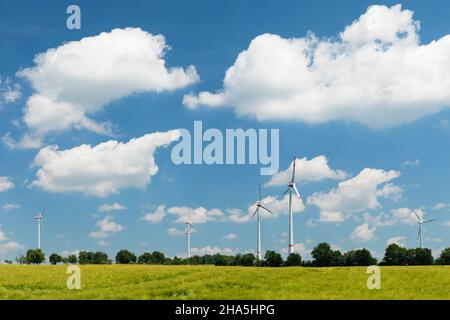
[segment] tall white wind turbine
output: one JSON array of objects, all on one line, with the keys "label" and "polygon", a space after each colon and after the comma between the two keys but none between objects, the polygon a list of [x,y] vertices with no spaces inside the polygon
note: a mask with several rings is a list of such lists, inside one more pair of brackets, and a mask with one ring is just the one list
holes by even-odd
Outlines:
[{"label": "tall white wind turbine", "polygon": [[37,244],[38,244],[37,248],[40,249],[41,249],[41,224],[43,217],[41,213],[39,213],[35,218],[37,221]]},{"label": "tall white wind turbine", "polygon": [[185,230],[185,234],[187,237],[187,258],[188,260],[191,256],[191,230],[192,226],[191,219],[191,211],[189,208],[188,219],[185,223],[186,227]]},{"label": "tall white wind turbine", "polygon": [[283,193],[283,197],[287,192],[289,195],[289,254],[294,253],[294,243],[293,226],[293,222],[292,201],[292,196],[293,190],[298,197],[302,202],[302,199],[297,188],[295,184],[295,175],[296,157],[294,157],[293,166],[292,177],[290,182],[288,183],[286,191]]},{"label": "tall white wind turbine", "polygon": [[422,233],[422,225],[424,224],[438,220],[439,219],[432,219],[425,221],[423,221],[421,217],[418,215],[414,209],[412,209],[412,210],[416,217],[418,221],[419,228],[417,240],[421,241],[420,242],[420,246],[421,250],[423,246]]},{"label": "tall white wind turbine", "polygon": [[271,214],[273,214],[273,212],[268,209],[262,204],[261,187],[259,184],[259,201],[257,201],[256,205],[256,209],[253,214],[252,219],[256,214],[257,220],[257,258],[260,262],[262,260],[261,247],[261,228],[260,213],[260,209],[261,209],[265,210]]}]

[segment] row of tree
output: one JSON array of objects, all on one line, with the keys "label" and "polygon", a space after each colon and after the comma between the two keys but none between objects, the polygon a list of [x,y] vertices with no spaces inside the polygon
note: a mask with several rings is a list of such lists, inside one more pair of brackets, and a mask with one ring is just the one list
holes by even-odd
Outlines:
[{"label": "row of tree", "polygon": [[[319,267],[338,266],[366,266],[378,264],[377,259],[373,257],[370,251],[366,249],[351,250],[343,254],[338,250],[333,250],[328,243],[320,243],[311,251],[312,261],[302,261],[302,257],[296,253],[288,255],[285,261],[279,253],[272,251],[266,251],[264,258],[261,262],[252,253],[238,254],[233,256],[217,254],[213,255],[195,256],[188,259],[183,259],[178,257],[170,258],[158,251],[142,253],[139,257],[129,250],[120,250],[115,257],[115,264],[131,264],[180,265],[186,264],[195,265],[240,266],[263,266],[270,267],[293,266]],[[386,249],[384,257],[378,265],[429,265],[433,264],[450,265],[450,247],[443,250],[438,259],[434,260],[430,249],[424,248],[407,249],[396,244],[391,244]],[[77,257],[73,254],[65,257],[55,253],[51,254],[48,259],[51,264],[66,263],[77,264],[112,264],[113,260],[109,258],[107,254],[103,252],[80,251]],[[20,256],[16,259],[19,264],[42,264],[46,258],[44,253],[39,249],[29,249],[26,254]]]}]

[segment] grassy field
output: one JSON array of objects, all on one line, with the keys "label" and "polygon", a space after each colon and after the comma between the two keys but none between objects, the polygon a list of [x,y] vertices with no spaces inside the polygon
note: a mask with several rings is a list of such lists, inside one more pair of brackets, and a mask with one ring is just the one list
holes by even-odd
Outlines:
[{"label": "grassy field", "polygon": [[363,267],[341,268],[259,268],[196,266],[158,266],[134,265],[81,266],[81,290],[68,290],[66,286],[66,266],[48,266],[0,265],[0,299],[450,299],[450,267],[431,266],[427,267],[381,267],[382,290],[368,290],[366,286],[368,275]]}]

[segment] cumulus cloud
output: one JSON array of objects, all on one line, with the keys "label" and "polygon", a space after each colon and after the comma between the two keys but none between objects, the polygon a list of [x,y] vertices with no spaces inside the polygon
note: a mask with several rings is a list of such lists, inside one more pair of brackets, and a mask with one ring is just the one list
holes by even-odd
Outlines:
[{"label": "cumulus cloud", "polygon": [[434,210],[439,210],[443,209],[448,208],[449,205],[445,203],[439,202],[435,204],[432,208]]},{"label": "cumulus cloud", "polygon": [[420,160],[418,159],[414,159],[416,160],[406,160],[403,164],[404,166],[408,166],[413,167],[418,166],[420,164]]},{"label": "cumulus cloud", "polygon": [[231,234],[227,234],[223,236],[223,239],[228,240],[233,240],[237,239],[237,235],[233,233],[229,233]]},{"label": "cumulus cloud", "polygon": [[406,247],[406,237],[404,236],[397,236],[392,238],[391,238],[387,240],[386,244],[389,246],[391,244],[396,244],[402,247]]},{"label": "cumulus cloud", "polygon": [[167,234],[171,236],[177,236],[184,235],[186,231],[178,229],[174,227],[170,227],[172,228],[167,229]]},{"label": "cumulus cloud", "polygon": [[214,221],[218,221],[224,217],[224,212],[219,209],[207,209],[203,207],[193,208],[183,206],[181,207],[172,207],[167,210],[168,213],[176,216],[177,217],[175,221],[177,223],[183,223],[188,220],[189,210],[192,224],[202,224]]},{"label": "cumulus cloud", "polygon": [[[262,213],[261,217],[265,216],[270,217],[276,217],[281,214],[288,214],[289,204],[289,195],[287,194],[281,198],[282,199],[273,196],[269,196],[262,199],[262,204],[271,211],[274,213],[272,215],[264,210],[260,213]],[[303,203],[297,196],[293,194],[292,199],[292,209],[293,213],[299,213],[304,211],[305,207]],[[249,207],[247,211],[249,216],[253,214],[256,209],[256,202]]]},{"label": "cumulus cloud", "polygon": [[111,140],[95,146],[83,145],[66,150],[61,150],[56,146],[49,146],[40,150],[34,160],[34,166],[39,168],[36,174],[36,178],[31,185],[52,192],[79,192],[100,197],[105,197],[111,194],[118,193],[120,189],[133,187],[143,188],[150,183],[151,177],[157,174],[158,167],[155,161],[154,154],[157,148],[166,146],[180,137],[178,129],[166,132],[157,132],[132,139],[126,143]]},{"label": "cumulus cloud", "polygon": [[123,230],[124,228],[123,226],[114,221],[114,217],[112,216],[107,216],[102,219],[98,221],[97,221],[96,225],[99,229],[90,233],[90,236],[94,238],[105,238],[110,236],[111,234],[119,232]]},{"label": "cumulus cloud", "polygon": [[9,252],[9,251],[13,251],[21,249],[25,248],[24,247],[23,245],[15,241],[9,240],[7,235],[6,234],[2,229],[0,225],[0,252],[1,254],[5,254]]},{"label": "cumulus cloud", "polygon": [[202,105],[214,108],[225,106],[230,107],[240,116],[250,116],[260,120],[278,120],[301,121],[312,124],[339,120],[359,122],[373,128],[389,127],[411,122],[423,116],[437,112],[450,105],[450,74],[441,71],[450,68],[450,36],[446,35],[427,44],[421,44],[419,35],[420,23],[414,20],[412,10],[402,10],[401,5],[391,6],[375,5],[369,7],[365,13],[343,30],[337,37],[321,39],[310,33],[304,37],[286,39],[274,34],[263,34],[253,39],[248,48],[240,53],[234,63],[226,72],[223,82],[223,89],[215,93],[205,92],[184,96],[184,104],[191,109]]},{"label": "cumulus cloud", "polygon": [[98,211],[101,212],[108,212],[115,211],[126,210],[127,208],[127,207],[119,203],[113,203],[111,204],[104,204],[99,206]]},{"label": "cumulus cloud", "polygon": [[0,176],[0,192],[5,192],[15,187],[14,183],[11,181],[9,177],[4,176]]},{"label": "cumulus cloud", "polygon": [[364,217],[364,221],[368,223],[377,227],[383,227],[394,226],[397,222],[397,220],[387,213],[383,212],[377,215],[370,215],[370,214],[366,212],[363,216]]},{"label": "cumulus cloud", "polygon": [[21,205],[9,203],[7,205],[6,203],[3,207],[3,210],[13,210],[20,209],[21,207]]},{"label": "cumulus cloud", "polygon": [[[394,209],[390,211],[393,217],[397,219],[399,221],[405,224],[411,225],[415,225],[417,222],[417,218],[412,209],[403,207],[404,208],[400,208]],[[419,208],[415,209],[414,210],[423,222],[425,213],[423,209]]]},{"label": "cumulus cloud", "polygon": [[89,117],[100,111],[109,103],[134,93],[147,92],[160,92],[182,88],[199,80],[195,67],[190,66],[185,69],[179,67],[167,68],[164,56],[169,48],[163,35],[153,35],[138,28],[124,28],[102,33],[98,35],[67,43],[37,55],[34,60],[35,66],[18,71],[18,75],[29,80],[35,92],[27,101],[24,113],[23,120],[29,130],[25,138],[39,140],[49,133],[56,133],[74,128],[84,129],[103,134],[111,134],[110,124],[96,122]]},{"label": "cumulus cloud", "polygon": [[351,235],[351,239],[354,241],[361,242],[366,242],[372,240],[375,236],[376,227],[370,228],[367,222],[356,227],[353,231]]},{"label": "cumulus cloud", "polygon": [[[306,158],[296,159],[296,172],[295,181],[302,182],[313,181],[317,181],[325,179],[343,180],[348,176],[344,171],[331,169],[328,164],[328,160],[325,156],[321,155],[309,160]],[[264,185],[266,186],[275,186],[286,185],[291,180],[292,174],[293,160],[285,171],[281,171],[271,177],[270,181]]]},{"label": "cumulus cloud", "polygon": [[238,252],[230,248],[226,247],[227,248],[222,248],[215,246],[205,246],[207,247],[199,248],[192,248],[191,250],[191,254],[194,255],[200,255],[198,256],[207,255],[213,255],[217,254],[226,255],[234,255]]},{"label": "cumulus cloud", "polygon": [[165,215],[165,207],[164,205],[160,205],[155,211],[154,213],[148,213],[143,215],[141,219],[150,223],[156,223],[160,222],[164,219]]},{"label": "cumulus cloud", "polygon": [[[298,243],[294,244],[294,252],[300,254],[302,258],[302,259],[306,260],[307,259],[311,259],[311,253],[312,249],[307,247],[305,244],[301,243]],[[289,253],[288,248],[283,248],[279,251],[283,254],[286,255]]]},{"label": "cumulus cloud", "polygon": [[321,220],[336,221],[344,221],[345,215],[378,208],[381,206],[379,198],[397,199],[401,195],[402,189],[388,182],[400,176],[400,172],[394,171],[386,171],[378,169],[365,168],[355,177],[339,183],[338,186],[327,193],[321,192],[316,192],[308,198],[308,203],[317,206],[320,210],[321,216]]},{"label": "cumulus cloud", "polygon": [[0,76],[0,108],[2,104],[14,103],[15,102],[21,98],[22,94],[21,86],[17,83],[13,83],[11,79],[9,78],[1,78]]}]

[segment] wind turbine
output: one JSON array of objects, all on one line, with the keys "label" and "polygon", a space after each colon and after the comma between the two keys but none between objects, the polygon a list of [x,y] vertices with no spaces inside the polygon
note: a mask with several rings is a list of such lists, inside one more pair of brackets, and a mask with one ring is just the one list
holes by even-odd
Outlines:
[{"label": "wind turbine", "polygon": [[431,219],[426,221],[422,221],[422,220],[419,215],[418,215],[414,209],[412,209],[412,210],[416,217],[418,221],[419,228],[417,240],[421,239],[420,240],[420,248],[422,249],[423,242],[422,237],[422,225],[426,223],[432,222],[438,220],[437,218],[435,219]]},{"label": "wind turbine", "polygon": [[300,200],[301,201],[303,200],[302,199],[297,188],[295,184],[295,173],[296,157],[294,157],[293,166],[292,177],[290,182],[288,183],[286,191],[282,194],[283,196],[287,193],[289,193],[289,253],[294,253],[294,248],[293,229],[293,222],[292,201],[292,194],[293,190]]},{"label": "wind turbine", "polygon": [[261,230],[260,213],[260,209],[264,209],[265,210],[271,214],[273,214],[273,212],[268,209],[264,206],[262,204],[261,187],[259,184],[259,201],[257,201],[256,205],[256,209],[253,214],[252,217],[253,219],[256,214],[257,218],[257,258],[260,262],[262,260],[261,251]]},{"label": "wind turbine", "polygon": [[41,249],[41,224],[43,217],[41,213],[39,213],[35,218],[37,221],[37,237],[38,249]]},{"label": "wind turbine", "polygon": [[186,227],[185,230],[185,234],[187,237],[187,258],[188,260],[191,256],[191,229],[192,225],[191,220],[191,209],[189,209],[188,218],[188,219],[185,223]]}]

